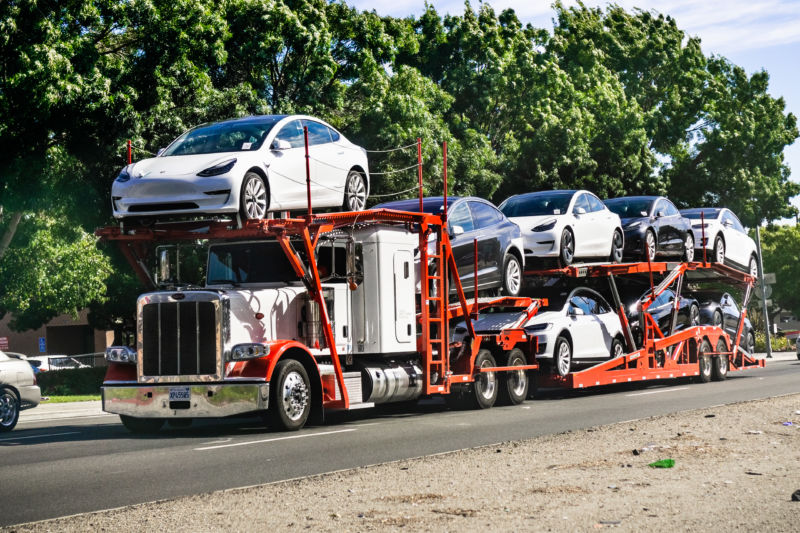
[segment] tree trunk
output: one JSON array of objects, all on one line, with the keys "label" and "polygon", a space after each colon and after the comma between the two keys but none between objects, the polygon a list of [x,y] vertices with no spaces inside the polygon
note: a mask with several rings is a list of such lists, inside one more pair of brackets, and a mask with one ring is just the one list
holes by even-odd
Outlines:
[{"label": "tree trunk", "polygon": [[0,240],[0,261],[3,257],[10,244],[17,229],[22,216],[22,212],[13,212],[11,215],[9,225],[7,229]]}]

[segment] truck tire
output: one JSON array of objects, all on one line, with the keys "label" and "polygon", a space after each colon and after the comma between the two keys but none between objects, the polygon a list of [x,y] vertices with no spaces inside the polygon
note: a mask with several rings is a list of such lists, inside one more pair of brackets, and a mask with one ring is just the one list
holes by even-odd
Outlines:
[{"label": "truck tire", "polygon": [[126,429],[132,433],[137,434],[153,434],[159,432],[165,421],[164,419],[148,418],[137,418],[125,415],[120,415],[121,422]]},{"label": "truck tire", "polygon": [[18,421],[20,412],[20,401],[18,396],[14,390],[9,387],[0,386],[0,432],[9,432],[14,429]]},{"label": "truck tire", "polygon": [[[473,383],[469,384],[464,395],[466,406],[475,409],[488,409],[494,405],[498,396],[498,375],[494,372],[478,373]],[[475,368],[493,367],[497,366],[496,361],[489,350],[481,349],[478,353],[475,360]]]},{"label": "truck tire", "polygon": [[701,383],[707,383],[711,381],[712,373],[712,357],[707,353],[712,351],[711,344],[708,339],[704,339],[701,343],[698,349],[698,361],[699,373],[697,380]]},{"label": "truck tire", "polygon": [[[729,367],[729,356],[726,354],[720,354],[714,358],[712,370],[712,380],[717,381],[725,380],[727,376]],[[723,352],[728,351],[727,345],[724,339],[720,338],[717,343],[716,348],[716,352]]]},{"label": "truck tire", "polygon": [[[527,398],[529,385],[528,376],[528,372],[524,370],[518,370],[516,371],[507,371],[501,374],[499,396],[500,403],[504,405],[517,405],[523,402]],[[522,366],[528,364],[523,352],[519,348],[515,348],[508,353],[507,361],[505,366]]]},{"label": "truck tire", "polygon": [[304,366],[298,361],[294,359],[282,359],[276,364],[270,385],[270,401],[267,413],[270,426],[276,429],[294,431],[301,429],[305,424],[310,413],[311,405],[311,390],[310,381]]}]

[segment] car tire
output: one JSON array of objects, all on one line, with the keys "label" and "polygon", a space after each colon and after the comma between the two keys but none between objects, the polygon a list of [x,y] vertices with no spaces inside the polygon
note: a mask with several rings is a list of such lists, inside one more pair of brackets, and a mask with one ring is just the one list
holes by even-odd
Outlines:
[{"label": "car tire", "polygon": [[254,172],[247,172],[243,179],[240,194],[240,216],[242,220],[253,220],[265,218],[269,205],[269,195],[263,178],[258,174]]},{"label": "car tire", "polygon": [[725,241],[721,235],[717,235],[714,241],[713,256],[713,262],[724,264],[726,249]]},{"label": "car tire", "polygon": [[575,244],[574,235],[569,228],[565,228],[562,232],[559,251],[559,264],[562,268],[571,265],[575,257]]},{"label": "car tire", "polygon": [[711,381],[712,373],[712,365],[711,356],[706,354],[712,351],[712,347],[708,339],[704,339],[701,343],[698,349],[698,365],[699,373],[697,380],[701,383],[707,383]]},{"label": "car tire", "polygon": [[156,418],[137,418],[125,415],[120,415],[120,420],[125,428],[132,433],[137,434],[154,434],[158,432],[164,424],[165,420]]},{"label": "car tire", "polygon": [[612,241],[611,251],[609,259],[611,263],[619,263],[622,261],[624,249],[624,237],[622,232],[618,229],[613,232]]},{"label": "car tire", "polygon": [[715,310],[712,316],[712,321],[711,325],[717,327],[722,327],[723,323],[723,318],[722,314],[719,310]]},{"label": "car tire", "polygon": [[507,254],[504,261],[502,287],[502,291],[504,295],[515,297],[520,294],[522,287],[522,281],[523,275],[520,263],[516,256],[512,254]]},{"label": "car tire", "polygon": [[748,273],[752,276],[758,279],[758,262],[757,258],[754,253],[750,258],[748,268]]},{"label": "car tire", "polygon": [[0,386],[0,432],[8,432],[14,429],[18,421],[20,412],[20,400],[18,395],[12,388],[4,386]]},{"label": "car tire", "polygon": [[[487,409],[493,406],[497,399],[499,390],[498,375],[494,372],[478,373],[475,379],[467,388],[467,397],[468,405],[474,409]],[[489,350],[481,349],[478,353],[475,360],[475,368],[493,367],[497,366],[496,361]]]},{"label": "car tire", "polygon": [[648,261],[648,256],[650,261],[654,261],[655,259],[657,248],[657,240],[654,232],[650,229],[645,231],[645,236],[642,242],[642,246],[641,255],[643,261]]},{"label": "car tire", "polygon": [[553,374],[564,377],[570,373],[572,365],[572,348],[568,339],[563,336],[558,336],[554,344],[553,359]]},{"label": "car tire", "polygon": [[289,431],[295,431],[301,429],[305,424],[311,411],[311,389],[309,377],[304,366],[298,361],[294,359],[281,359],[275,366],[270,384],[270,401],[267,416],[268,423],[272,428]]},{"label": "car tire", "polygon": [[682,258],[685,262],[694,262],[695,249],[694,248],[695,244],[693,235],[691,231],[689,231],[686,236],[684,240],[684,249],[683,253]]},{"label": "car tire", "polygon": [[353,169],[349,173],[347,177],[342,207],[342,211],[361,211],[365,209],[367,197],[367,189],[365,180],[362,174],[358,171]]},{"label": "car tire", "polygon": [[[726,354],[719,354],[714,358],[712,372],[712,380],[717,381],[725,380],[727,376],[729,368],[729,356]],[[724,352],[728,351],[726,342],[722,337],[717,341],[716,350],[718,352]]]},{"label": "car tire", "polygon": [[612,341],[610,351],[610,358],[614,359],[621,356],[625,354],[625,347],[623,341],[619,337],[615,337]]},{"label": "car tire", "polygon": [[[506,371],[501,374],[500,382],[499,401],[505,405],[517,405],[523,402],[527,398],[529,385],[528,373],[525,369],[515,371]],[[523,352],[518,348],[514,348],[508,354],[505,365],[506,367],[527,365],[527,361]]]},{"label": "car tire", "polygon": [[755,336],[752,330],[747,333],[746,338],[746,344],[745,348],[749,353],[752,358],[755,352]]},{"label": "car tire", "polygon": [[688,327],[695,326],[699,325],[700,321],[700,313],[698,305],[692,303],[689,310],[689,322]]}]

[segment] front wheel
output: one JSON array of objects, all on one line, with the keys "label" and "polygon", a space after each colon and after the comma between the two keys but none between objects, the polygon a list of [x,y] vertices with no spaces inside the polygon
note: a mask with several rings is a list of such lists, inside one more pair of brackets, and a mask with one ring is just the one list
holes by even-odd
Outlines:
[{"label": "front wheel", "polygon": [[610,352],[610,356],[612,359],[623,356],[625,352],[624,344],[621,339],[616,336],[612,341]]},{"label": "front wheel", "polygon": [[695,326],[699,325],[700,319],[700,313],[699,308],[696,304],[691,304],[689,312],[689,326]]},{"label": "front wheel", "polygon": [[560,245],[559,262],[561,267],[569,266],[574,261],[575,247],[574,235],[569,228],[565,228],[562,232]]},{"label": "front wheel", "polygon": [[20,412],[20,401],[15,391],[8,387],[0,386],[0,432],[8,432],[14,429],[18,421]]},{"label": "front wheel", "polygon": [[258,174],[254,172],[247,172],[244,177],[241,188],[240,197],[240,215],[243,220],[261,219],[265,217],[268,208],[269,200],[266,187],[263,178]]},{"label": "front wheel", "polygon": [[268,409],[268,421],[272,427],[289,431],[298,430],[304,426],[309,416],[311,405],[311,391],[310,382],[305,367],[298,361],[294,359],[282,359],[276,365],[270,385],[270,403]]},{"label": "front wheel", "polygon": [[122,423],[126,429],[135,434],[153,434],[159,432],[165,421],[164,419],[150,418],[137,418],[125,415],[119,415]]},{"label": "front wheel", "polygon": [[348,175],[345,187],[345,193],[342,207],[344,211],[361,211],[365,209],[367,196],[367,189],[364,177],[361,173],[355,170],[351,170]]},{"label": "front wheel", "polygon": [[508,254],[504,261],[502,290],[505,295],[510,296],[518,296],[522,287],[522,269],[519,260],[513,254]]},{"label": "front wheel", "polygon": [[694,261],[694,246],[695,244],[693,235],[691,231],[689,231],[686,236],[684,243],[683,260],[686,262],[690,262]]},{"label": "front wheel", "polygon": [[553,362],[553,368],[556,375],[564,377],[568,375],[571,369],[572,359],[571,347],[569,341],[564,336],[559,336],[556,340],[554,345]]},{"label": "front wheel", "polygon": [[621,231],[617,229],[614,233],[612,239],[612,244],[610,256],[609,258],[612,263],[620,263],[623,257],[624,239],[623,235]]},{"label": "front wheel", "polygon": [[721,264],[724,263],[726,252],[726,248],[725,243],[722,236],[717,236],[714,242],[714,261]]},{"label": "front wheel", "polygon": [[648,229],[645,234],[642,251],[642,256],[645,261],[649,260],[652,261],[654,260],[656,255],[657,245],[656,237],[653,231]]},{"label": "front wheel", "polygon": [[755,255],[751,255],[749,262],[749,265],[748,270],[751,276],[758,278],[758,263],[757,259]]}]

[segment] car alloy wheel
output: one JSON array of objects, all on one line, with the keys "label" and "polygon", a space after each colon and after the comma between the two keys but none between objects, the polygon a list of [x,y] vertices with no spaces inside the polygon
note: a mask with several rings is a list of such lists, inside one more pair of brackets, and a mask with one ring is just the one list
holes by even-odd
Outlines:
[{"label": "car alloy wheel", "polygon": [[363,176],[357,171],[351,170],[347,178],[343,208],[345,211],[360,211],[364,209],[366,205],[367,191]]},{"label": "car alloy wheel", "polygon": [[571,230],[567,228],[565,228],[562,233],[560,251],[560,258],[561,266],[564,267],[568,266],[573,262],[575,251],[575,246],[574,237]]},{"label": "car alloy wheel", "polygon": [[684,260],[687,262],[692,262],[694,259],[694,238],[691,231],[687,233],[684,243]]},{"label": "car alloy wheel", "polygon": [[615,230],[612,239],[612,246],[610,260],[614,263],[618,263],[622,261],[623,254],[624,240],[622,232],[619,230]]},{"label": "car alloy wheel", "polygon": [[557,375],[562,376],[566,376],[570,373],[572,356],[571,355],[571,347],[569,341],[564,337],[560,336],[555,340],[554,355],[554,368]]},{"label": "car alloy wheel", "polygon": [[7,432],[12,430],[16,425],[19,417],[20,409],[20,401],[14,391],[7,387],[0,387],[0,432]]},{"label": "car alloy wheel", "polygon": [[645,241],[643,253],[644,255],[644,259],[652,261],[655,259],[656,253],[656,239],[655,235],[651,230],[647,230],[645,236]]},{"label": "car alloy wheel", "polygon": [[750,275],[757,278],[758,276],[758,263],[756,258],[753,254],[750,258],[749,265],[749,271]]},{"label": "car alloy wheel", "polygon": [[267,211],[268,203],[266,187],[261,176],[253,172],[249,172],[245,175],[242,187],[240,206],[241,214],[243,218],[248,220],[264,218]]},{"label": "car alloy wheel", "polygon": [[717,236],[715,240],[714,249],[714,258],[715,262],[720,263],[724,263],[726,250],[725,249],[725,242],[721,236]]},{"label": "car alloy wheel", "polygon": [[515,296],[519,295],[522,285],[522,270],[518,260],[513,254],[508,254],[504,262],[505,266],[504,268],[503,291],[507,296]]},{"label": "car alloy wheel", "polygon": [[699,309],[697,305],[692,304],[690,307],[689,316],[689,326],[695,326],[699,324],[700,314]]}]

